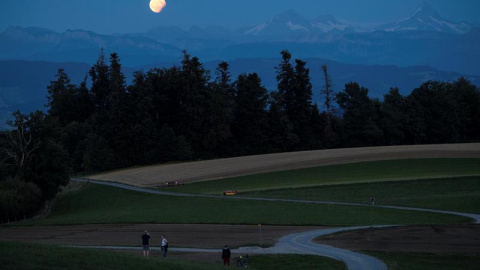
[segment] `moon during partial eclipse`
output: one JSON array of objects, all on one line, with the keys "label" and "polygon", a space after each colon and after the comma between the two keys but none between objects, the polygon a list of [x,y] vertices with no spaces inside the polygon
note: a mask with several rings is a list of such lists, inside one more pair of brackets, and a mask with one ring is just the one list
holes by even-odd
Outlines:
[{"label": "moon during partial eclipse", "polygon": [[166,1],[164,0],[151,0],[149,5],[151,10],[156,13],[160,13],[162,10],[166,5]]}]

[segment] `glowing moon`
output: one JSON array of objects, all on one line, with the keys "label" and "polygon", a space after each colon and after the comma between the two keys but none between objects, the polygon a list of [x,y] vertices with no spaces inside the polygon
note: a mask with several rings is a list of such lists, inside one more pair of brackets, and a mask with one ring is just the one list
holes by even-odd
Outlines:
[{"label": "glowing moon", "polygon": [[151,0],[149,5],[151,10],[156,13],[160,13],[162,10],[166,5],[166,1],[164,0]]}]

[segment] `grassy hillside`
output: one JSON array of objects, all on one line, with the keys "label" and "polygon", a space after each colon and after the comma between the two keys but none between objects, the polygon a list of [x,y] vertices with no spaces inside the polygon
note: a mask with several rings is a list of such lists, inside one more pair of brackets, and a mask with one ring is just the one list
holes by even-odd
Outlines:
[{"label": "grassy hillside", "polygon": [[257,201],[243,200],[232,197],[209,198],[162,196],[130,191],[112,187],[90,184],[85,188],[60,199],[52,213],[47,219],[33,222],[23,223],[27,225],[34,224],[46,225],[61,224],[144,223],[222,224],[257,224],[288,225],[338,225],[342,226],[384,224],[445,224],[469,222],[470,219],[451,215],[384,209],[366,206],[350,206],[264,201]]},{"label": "grassy hillside", "polygon": [[242,196],[273,198],[297,199],[360,203],[367,204],[370,196],[375,196],[377,205],[390,205],[405,206],[446,210],[473,213],[480,213],[480,176],[472,177],[447,178],[435,179],[428,179],[413,181],[400,181],[337,185],[321,186],[302,188],[281,189],[250,192],[242,193]]}]

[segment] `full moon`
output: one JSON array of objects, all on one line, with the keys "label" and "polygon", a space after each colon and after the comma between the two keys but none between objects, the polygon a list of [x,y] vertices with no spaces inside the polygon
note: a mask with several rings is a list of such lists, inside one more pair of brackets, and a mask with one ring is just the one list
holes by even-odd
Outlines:
[{"label": "full moon", "polygon": [[166,1],[164,0],[151,0],[149,5],[151,10],[156,13],[160,13],[162,10],[166,5]]}]

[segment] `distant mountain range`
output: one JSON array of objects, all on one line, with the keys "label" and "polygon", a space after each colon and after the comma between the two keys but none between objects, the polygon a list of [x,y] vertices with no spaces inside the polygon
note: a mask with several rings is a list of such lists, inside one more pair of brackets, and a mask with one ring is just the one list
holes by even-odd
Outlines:
[{"label": "distant mountain range", "polygon": [[[323,15],[311,20],[305,18],[293,10],[289,10],[258,25],[231,30],[220,26],[211,26],[204,28],[194,26],[187,30],[176,27],[156,27],[144,33],[134,33],[119,35],[103,35],[80,29],[60,33],[45,29],[32,27],[26,28],[11,26],[0,34],[0,58],[2,67],[0,77],[0,108],[13,108],[23,104],[22,108],[37,108],[39,103],[44,104],[45,88],[49,81],[53,79],[57,68],[63,65],[73,65],[72,71],[66,68],[68,75],[81,74],[82,80],[89,66],[96,61],[102,47],[106,54],[117,51],[123,65],[128,72],[155,66],[166,66],[180,62],[183,49],[196,56],[212,70],[216,68],[212,64],[224,59],[231,64],[233,74],[244,72],[256,72],[260,74],[266,86],[272,89],[275,85],[274,67],[279,63],[280,51],[288,49],[295,58],[305,59],[311,68],[312,80],[315,82],[321,63],[330,63],[338,68],[331,68],[332,76],[340,91],[343,83],[354,80],[370,89],[373,96],[381,97],[391,86],[398,86],[404,93],[408,93],[422,82],[429,79],[450,81],[464,75],[478,85],[480,54],[480,29],[478,25],[465,22],[454,22],[444,18],[427,3],[423,3],[407,17],[398,21],[373,27],[367,31],[354,23],[349,23],[330,15]],[[30,76],[43,76],[32,81],[14,85],[11,79],[23,77],[15,72],[24,73],[31,70]],[[45,69],[37,74],[33,71],[39,67]],[[30,103],[31,97],[37,97]],[[37,94],[32,93],[36,88]]]},{"label": "distant mountain range", "polygon": [[259,25],[230,30],[220,26],[211,26],[204,28],[194,26],[187,30],[176,27],[156,27],[145,33],[133,33],[122,35],[102,35],[89,31],[77,29],[59,33],[47,29],[33,28],[10,27],[0,34],[0,60],[31,60],[81,62],[94,63],[102,47],[106,53],[116,52],[120,55],[123,65],[132,67],[161,62],[179,61],[183,49],[205,61],[218,59],[231,60],[238,58],[253,57],[269,58],[278,57],[281,50],[289,49],[295,58],[316,57],[353,64],[370,64],[408,66],[417,65],[431,66],[438,69],[466,74],[479,75],[478,63],[480,59],[480,31],[477,25],[461,22],[452,22],[442,17],[425,2],[408,17],[392,23],[378,26],[367,32],[351,23],[347,23],[330,15],[319,16],[312,20],[308,20],[293,10],[289,10]]},{"label": "distant mountain range", "polygon": [[332,15],[323,15],[319,16],[313,20],[309,20],[298,14],[295,10],[291,9],[261,24],[249,27],[243,27],[233,31],[227,29],[219,26],[211,26],[204,29],[197,27],[193,27],[188,30],[183,30],[177,27],[157,27],[146,33],[141,33],[136,35],[148,37],[156,40],[162,42],[170,43],[187,38],[198,39],[204,39],[229,40],[241,43],[255,41],[276,41],[317,42],[331,37],[324,34],[340,34],[359,33],[379,31],[392,32],[415,31],[422,31],[455,34],[465,34],[479,26],[463,22],[453,22],[446,19],[439,15],[427,2],[423,2],[410,16],[388,24],[379,24],[368,31],[361,27],[353,23],[348,23],[338,19]]},{"label": "distant mountain range", "polygon": [[157,57],[165,61],[170,61],[177,60],[180,54],[180,50],[174,46],[160,43],[151,39],[126,35],[122,36],[101,35],[90,31],[80,30],[69,30],[63,33],[59,33],[46,29],[31,27],[27,28],[15,27],[10,27],[0,34],[0,59],[9,60],[17,59],[28,60],[59,61],[88,62],[93,63],[98,57],[101,48],[105,48],[107,52],[119,52],[124,62],[135,65],[151,61]]},{"label": "distant mountain range", "polygon": [[458,34],[464,34],[468,32],[474,28],[474,26],[470,24],[463,22],[459,23],[450,21],[444,18],[437,13],[429,4],[425,2],[414,11],[411,16],[400,20],[394,23],[384,25],[378,28],[379,30],[388,31],[425,31],[440,32]]},{"label": "distant mountain range", "polygon": [[330,32],[346,33],[354,31],[353,27],[339,22],[335,17],[330,15],[320,16],[312,21],[307,20],[292,9],[272,19],[267,22],[245,30],[243,33],[244,36],[268,38],[277,40],[281,40],[287,38],[301,37],[306,35],[332,33]]}]

